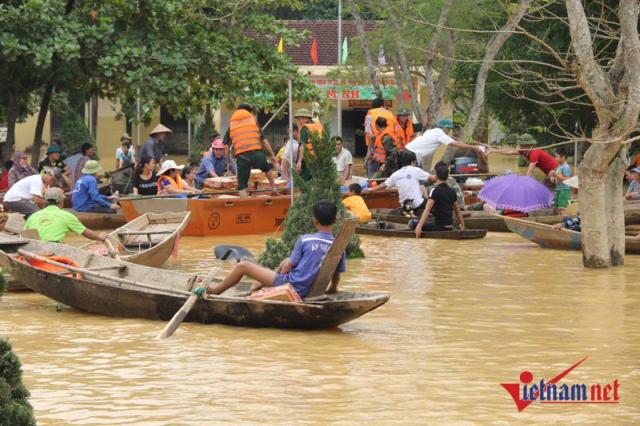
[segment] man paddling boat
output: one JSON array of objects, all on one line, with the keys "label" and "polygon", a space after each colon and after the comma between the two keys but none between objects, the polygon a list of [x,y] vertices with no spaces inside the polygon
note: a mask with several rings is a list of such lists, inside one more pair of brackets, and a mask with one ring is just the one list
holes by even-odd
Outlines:
[{"label": "man paddling boat", "polygon": [[44,197],[47,207],[31,215],[28,219],[25,225],[25,229],[37,230],[40,240],[45,241],[63,243],[65,236],[68,232],[72,232],[90,239],[98,241],[104,241],[107,237],[106,233],[97,233],[85,227],[74,214],[62,209],[64,201],[65,195],[63,190],[56,187],[48,189]]}]

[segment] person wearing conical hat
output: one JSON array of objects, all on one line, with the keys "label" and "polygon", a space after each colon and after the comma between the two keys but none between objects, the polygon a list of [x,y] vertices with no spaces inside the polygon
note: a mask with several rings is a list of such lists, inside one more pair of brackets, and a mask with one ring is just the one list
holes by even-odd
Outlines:
[{"label": "person wearing conical hat", "polygon": [[311,143],[311,138],[313,133],[318,133],[321,137],[325,131],[321,123],[313,121],[313,114],[308,109],[302,108],[297,110],[294,116],[298,123],[300,139],[299,144],[300,148],[296,166],[296,170],[304,180],[310,180],[312,176],[304,161],[305,154],[307,157],[313,154],[313,147]]},{"label": "person wearing conical hat", "polygon": [[161,144],[168,138],[173,131],[167,127],[159,123],[149,134],[149,137],[144,141],[140,156],[147,156],[154,159],[159,164],[161,163],[164,155],[164,149]]},{"label": "person wearing conical hat", "polygon": [[88,160],[85,164],[81,171],[82,175],[76,182],[72,194],[72,206],[75,211],[115,214],[120,207],[116,202],[117,198],[113,196],[109,197],[100,194],[98,188],[98,176],[103,174],[104,170],[98,162],[94,160]]}]

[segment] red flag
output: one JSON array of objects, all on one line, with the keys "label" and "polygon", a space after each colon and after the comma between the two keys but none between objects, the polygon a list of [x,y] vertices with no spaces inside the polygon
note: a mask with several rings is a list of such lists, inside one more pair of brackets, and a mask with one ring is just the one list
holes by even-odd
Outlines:
[{"label": "red flag", "polygon": [[315,37],[312,40],[311,48],[310,51],[310,55],[314,65],[318,65],[318,52],[317,41]]}]

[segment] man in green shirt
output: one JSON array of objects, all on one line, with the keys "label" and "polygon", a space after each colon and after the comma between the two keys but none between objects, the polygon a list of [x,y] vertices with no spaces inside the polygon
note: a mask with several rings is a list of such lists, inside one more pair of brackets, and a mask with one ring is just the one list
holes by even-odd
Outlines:
[{"label": "man in green shirt", "polygon": [[93,240],[100,241],[105,241],[107,236],[104,232],[99,234],[86,228],[75,215],[62,209],[64,198],[64,193],[61,188],[53,187],[47,190],[44,199],[48,206],[31,215],[28,219],[25,225],[25,229],[32,229],[37,231],[41,240],[62,243],[67,232],[73,232]]}]

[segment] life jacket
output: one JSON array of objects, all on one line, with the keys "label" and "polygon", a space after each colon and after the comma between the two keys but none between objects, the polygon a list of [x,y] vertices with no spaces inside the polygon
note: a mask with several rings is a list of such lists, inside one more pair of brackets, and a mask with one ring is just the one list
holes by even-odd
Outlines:
[{"label": "life jacket", "polygon": [[[78,273],[73,273],[62,267],[48,263],[47,262],[32,258],[27,260],[24,256],[18,256],[17,259],[18,261],[29,264],[36,268],[49,272],[56,273],[61,273],[62,275],[79,279],[83,278],[82,274]],[[74,267],[80,267],[75,261],[66,257],[58,256],[42,256],[49,260],[66,265]],[[62,273],[68,271],[68,273],[62,274]]]},{"label": "life jacket", "polygon": [[302,125],[300,130],[303,128],[307,128],[309,131],[309,137],[305,146],[305,152],[311,155],[314,155],[313,147],[311,143],[311,139],[314,132],[317,132],[322,138],[324,129],[321,123],[311,122],[313,123],[306,123]]},{"label": "life jacket", "polygon": [[[183,190],[184,188],[184,183],[180,175],[176,176],[176,180],[167,175],[162,175],[158,178],[157,183],[159,191],[163,191],[165,186],[172,186],[176,188],[176,189]],[[166,179],[169,181],[169,185],[164,185],[163,186],[162,181]]]},{"label": "life jacket", "polygon": [[373,160],[381,164],[385,163],[387,156],[385,148],[383,142],[384,137],[388,135],[393,139],[394,143],[397,148],[397,145],[394,126],[389,125],[380,133],[376,137],[374,148],[373,156]]},{"label": "life jacket", "polygon": [[240,108],[234,112],[230,120],[229,136],[232,144],[234,157],[246,152],[262,150],[262,145],[261,141],[260,130],[253,115],[249,112]]},{"label": "life jacket", "polygon": [[415,134],[412,121],[409,118],[406,123],[406,128],[403,128],[399,121],[397,121],[398,131],[398,135],[402,137],[402,141],[403,147],[407,145],[412,139],[414,134]]},{"label": "life jacket", "polygon": [[394,114],[390,111],[383,107],[379,107],[371,109],[367,112],[367,116],[371,118],[370,124],[371,126],[371,134],[367,135],[366,140],[367,146],[370,146],[370,140],[371,136],[377,136],[379,132],[376,128],[375,123],[378,117],[384,117],[387,121],[388,126],[391,126],[396,120]]}]

